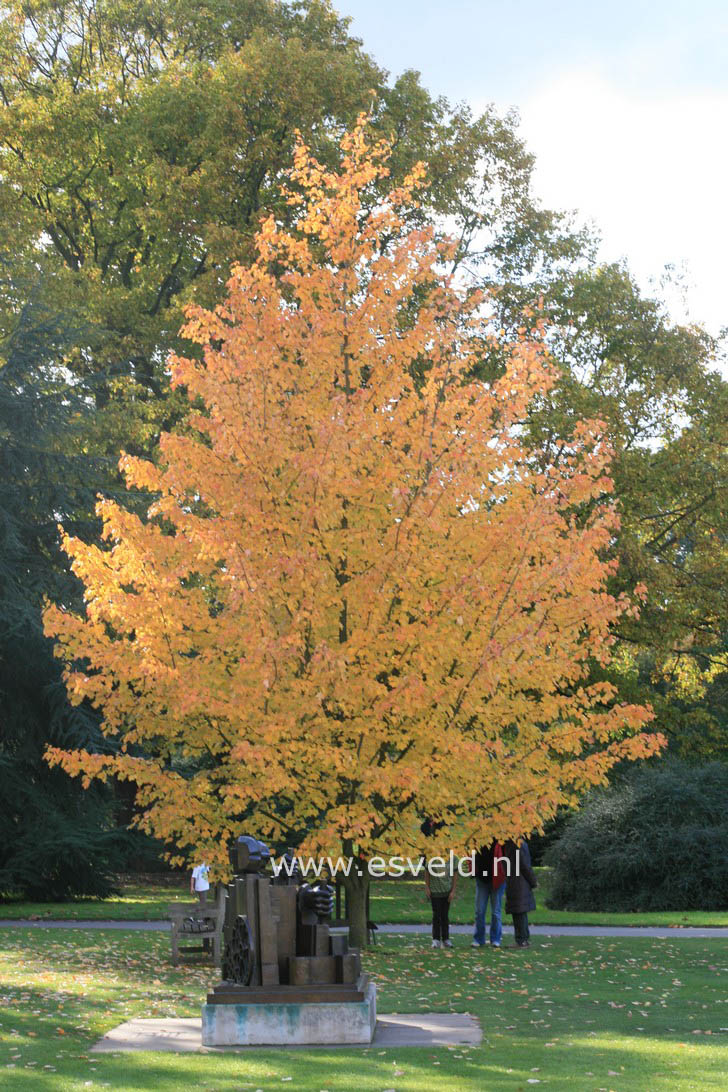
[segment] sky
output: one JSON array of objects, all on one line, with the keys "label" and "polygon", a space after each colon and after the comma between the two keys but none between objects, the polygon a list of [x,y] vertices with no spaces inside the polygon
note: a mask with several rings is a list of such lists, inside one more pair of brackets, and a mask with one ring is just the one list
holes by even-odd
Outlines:
[{"label": "sky", "polygon": [[[469,103],[476,112],[492,104],[501,112],[516,108],[520,116],[519,133],[536,157],[533,190],[547,207],[577,210],[581,221],[594,223],[602,237],[601,256],[610,261],[625,258],[645,291],[661,291],[675,320],[699,322],[715,333],[728,324],[728,209],[728,3],[724,0],[610,0],[609,4],[583,0],[498,0],[333,0],[340,13],[351,17],[350,33],[362,39],[368,52],[395,76],[409,67],[420,71],[423,83],[432,93]],[[678,284],[664,290],[657,288],[666,265],[675,267]]]}]

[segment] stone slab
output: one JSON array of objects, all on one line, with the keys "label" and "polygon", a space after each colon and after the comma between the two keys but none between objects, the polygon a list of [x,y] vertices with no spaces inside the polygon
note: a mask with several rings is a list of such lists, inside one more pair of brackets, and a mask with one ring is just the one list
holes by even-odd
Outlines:
[{"label": "stone slab", "polygon": [[371,1044],[376,1022],[376,986],[369,982],[363,1001],[306,1003],[294,1002],[246,1004],[205,1004],[202,1008],[201,1040],[204,1046],[212,1047],[223,1046],[352,1045]]},{"label": "stone slab", "polygon": [[482,1030],[477,1018],[467,1013],[436,1013],[418,1014],[387,1014],[378,1018],[373,1045],[380,1046],[430,1046],[479,1045],[482,1040]]},{"label": "stone slab", "polygon": [[168,1018],[164,1019],[133,1019],[122,1024],[110,1031],[90,1048],[92,1052],[100,1053],[138,1051],[190,1052],[201,1050],[201,1020],[197,1018]]},{"label": "stone slab", "polygon": [[[435,1014],[387,1014],[377,1018],[372,1044],[349,1044],[361,1048],[372,1047],[398,1047],[419,1046],[442,1047],[456,1045],[478,1045],[482,1040],[482,1031],[476,1018],[468,1014],[439,1013]],[[95,1053],[107,1053],[145,1051],[178,1052],[220,1052],[226,1049],[242,1052],[256,1048],[248,1047],[209,1048],[201,1045],[201,1020],[197,1018],[183,1019],[137,1019],[129,1021],[112,1030],[90,1049]]]}]

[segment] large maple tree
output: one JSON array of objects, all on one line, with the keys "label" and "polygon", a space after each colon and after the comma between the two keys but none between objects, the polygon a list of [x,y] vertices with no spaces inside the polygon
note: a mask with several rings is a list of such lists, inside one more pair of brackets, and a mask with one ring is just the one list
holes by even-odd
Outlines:
[{"label": "large maple tree", "polygon": [[[64,545],[85,588],[85,614],[49,607],[45,622],[66,661],[69,693],[102,709],[108,754],[51,749],[49,758],[88,780],[113,776],[136,781],[145,826],[189,855],[202,853],[224,871],[227,840],[244,827],[279,844],[293,840],[310,851],[345,854],[362,864],[374,854],[418,850],[422,816],[444,820],[438,843],[461,849],[490,837],[527,834],[620,760],[654,753],[663,740],[645,731],[648,710],[617,702],[610,684],[588,682],[590,664],[609,660],[613,623],[636,606],[605,591],[618,519],[609,498],[609,449],[598,423],[580,423],[555,462],[544,465],[529,448],[522,425],[528,408],[554,384],[555,373],[538,337],[520,336],[507,346],[505,371],[494,383],[477,379],[479,359],[493,338],[483,300],[445,273],[447,255],[428,229],[407,230],[405,221],[424,173],[420,167],[382,199],[388,145],[370,142],[364,117],[343,141],[340,166],[325,168],[299,142],[288,188],[293,226],[264,221],[253,266],[234,268],[226,301],[214,310],[190,309],[185,335],[204,348],[200,359],[171,358],[172,383],[186,391],[194,410],[185,431],[163,435],[158,463],[127,456],[121,462],[129,487],[152,494],[146,520],[109,499],[98,502],[106,542],[99,547],[66,537]],[[346,879],[354,940],[365,939],[366,868]]]}]

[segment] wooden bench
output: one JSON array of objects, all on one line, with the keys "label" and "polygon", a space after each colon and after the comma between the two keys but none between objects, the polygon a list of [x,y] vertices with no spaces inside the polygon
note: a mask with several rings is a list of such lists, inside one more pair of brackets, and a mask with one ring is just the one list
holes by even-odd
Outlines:
[{"label": "wooden bench", "polygon": [[210,952],[217,967],[221,965],[222,937],[225,909],[226,888],[220,883],[215,894],[211,888],[206,902],[168,904],[167,915],[171,922],[171,934],[172,964],[178,965],[181,955]]}]

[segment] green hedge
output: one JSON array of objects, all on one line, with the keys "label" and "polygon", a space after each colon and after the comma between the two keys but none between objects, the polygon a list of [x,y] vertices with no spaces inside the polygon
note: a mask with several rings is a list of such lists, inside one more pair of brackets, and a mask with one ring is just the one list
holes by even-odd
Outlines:
[{"label": "green hedge", "polygon": [[569,819],[560,838],[548,851],[544,860],[552,869],[548,906],[555,909],[619,911],[705,909],[728,909],[728,766],[718,762],[697,766],[671,760],[634,768],[618,784],[590,793],[581,809]]}]

